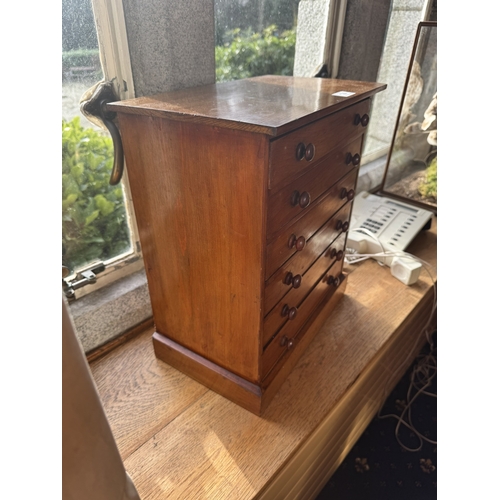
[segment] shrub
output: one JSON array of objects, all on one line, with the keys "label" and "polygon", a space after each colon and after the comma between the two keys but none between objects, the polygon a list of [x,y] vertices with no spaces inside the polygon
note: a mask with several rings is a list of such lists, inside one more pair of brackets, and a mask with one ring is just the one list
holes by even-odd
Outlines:
[{"label": "shrub", "polygon": [[268,74],[281,75],[292,75],[296,40],[295,30],[289,30],[278,33],[275,25],[271,25],[259,33],[243,32],[239,29],[234,30],[228,34],[230,40],[222,46],[216,46],[215,50],[216,68],[216,80],[220,82]]},{"label": "shrub", "polygon": [[129,232],[123,194],[121,185],[111,186],[109,181],[113,163],[113,148],[112,139],[103,135],[91,128],[82,128],[78,115],[71,121],[62,120],[62,230],[63,264],[73,270],[95,260],[105,260],[116,256],[130,249]]},{"label": "shrub", "polygon": [[437,156],[432,161],[429,166],[426,170],[426,177],[424,181],[419,188],[419,191],[421,195],[427,198],[435,198],[437,201]]}]

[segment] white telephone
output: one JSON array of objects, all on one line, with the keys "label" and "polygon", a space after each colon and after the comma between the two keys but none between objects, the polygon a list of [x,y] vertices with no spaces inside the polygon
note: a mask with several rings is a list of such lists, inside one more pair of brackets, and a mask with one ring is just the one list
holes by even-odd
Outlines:
[{"label": "white telephone", "polygon": [[403,253],[415,236],[425,227],[429,225],[433,216],[433,212],[404,203],[362,191],[354,199],[349,232],[348,231],[346,247],[359,254],[378,254],[386,252],[390,254],[401,252],[401,255],[377,256],[373,258],[390,267],[393,275],[405,284],[410,285],[417,281],[422,267],[421,263]]}]

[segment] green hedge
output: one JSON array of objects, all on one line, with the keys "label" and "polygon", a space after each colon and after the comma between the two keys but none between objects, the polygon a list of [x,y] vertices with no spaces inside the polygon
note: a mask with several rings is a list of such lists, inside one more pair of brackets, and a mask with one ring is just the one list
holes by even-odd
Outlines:
[{"label": "green hedge", "polygon": [[94,68],[96,75],[100,75],[102,73],[101,68],[99,54],[99,49],[79,49],[77,50],[67,51],[62,53],[62,68],[63,74],[67,73],[72,67],[90,67]]},{"label": "green hedge", "polygon": [[271,25],[259,33],[242,32],[239,28],[230,32],[230,41],[221,46],[216,46],[215,50],[216,70],[216,80],[220,82],[268,74],[279,75],[293,75],[296,35],[295,30],[289,30],[279,33],[275,25]]},{"label": "green hedge", "polygon": [[106,260],[129,250],[130,242],[127,217],[121,185],[111,186],[109,182],[114,156],[112,139],[103,135],[91,128],[82,128],[78,115],[71,122],[62,120],[62,232],[63,264],[72,270],[96,260]]}]

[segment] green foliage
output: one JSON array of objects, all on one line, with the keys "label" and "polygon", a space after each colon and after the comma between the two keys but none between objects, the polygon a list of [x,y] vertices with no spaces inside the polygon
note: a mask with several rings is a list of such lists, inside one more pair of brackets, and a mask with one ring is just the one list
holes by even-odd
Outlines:
[{"label": "green foliage", "polygon": [[299,0],[246,0],[242,1],[230,0],[215,0],[214,4],[216,39],[216,45],[223,45],[227,40],[225,39],[226,33],[238,28],[255,32],[259,32],[266,26],[270,24],[275,24],[280,31],[290,29],[296,25],[297,20]]},{"label": "green foliage", "polygon": [[435,157],[430,164],[426,171],[426,179],[419,188],[419,191],[421,195],[427,198],[435,198],[437,201],[437,157]]},{"label": "green foliage", "polygon": [[216,71],[216,80],[220,82],[268,74],[279,75],[292,75],[294,59],[296,34],[294,30],[289,30],[278,33],[275,25],[271,25],[259,33],[242,32],[239,28],[234,30],[230,33],[230,40],[223,45],[215,47]]},{"label": "green foliage", "polygon": [[67,51],[62,53],[62,62],[63,68],[75,67],[82,66],[91,66],[100,67],[99,50],[97,49],[80,49],[76,50]]},{"label": "green foliage", "polygon": [[63,264],[73,270],[94,260],[105,260],[127,251],[130,247],[128,226],[123,194],[121,186],[110,186],[109,181],[113,163],[113,147],[112,140],[91,128],[82,128],[78,115],[71,121],[62,120],[62,230]]}]

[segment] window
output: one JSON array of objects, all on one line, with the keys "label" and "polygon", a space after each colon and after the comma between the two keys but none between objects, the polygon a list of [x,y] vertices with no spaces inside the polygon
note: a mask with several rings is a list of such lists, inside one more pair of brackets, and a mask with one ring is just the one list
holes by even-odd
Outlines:
[{"label": "window", "polygon": [[[415,36],[419,21],[427,20],[434,15],[437,8],[437,0],[418,0],[410,3],[399,0],[394,0],[391,5],[388,24],[382,56],[380,62],[377,81],[389,84],[386,90],[375,96],[372,108],[370,123],[368,127],[367,139],[364,146],[362,165],[382,157],[388,153],[397,119],[397,117]],[[383,172],[380,172],[378,182],[381,183]]]},{"label": "window", "polygon": [[[113,146],[110,134],[82,115],[79,108],[81,96],[103,78],[113,82],[116,95],[121,99],[133,96],[133,84],[127,50],[123,14],[119,9],[120,3],[109,0],[80,0],[63,0],[62,7],[62,93],[62,230],[62,264],[73,283],[78,283],[72,291],[76,296],[82,296],[143,267],[133,216],[133,210],[126,177],[117,185],[111,187],[109,180],[113,159]],[[80,286],[90,281],[87,274],[80,274],[94,264],[101,262],[105,265],[93,266],[94,276],[99,272],[97,284],[87,287]],[[98,22],[94,22],[94,11]]]},{"label": "window", "polygon": [[[235,37],[234,30],[239,29],[238,36],[241,40],[239,57],[247,39],[257,34],[255,46],[262,50],[262,38],[282,42],[286,47],[288,56],[280,58],[280,66],[262,68],[265,61],[257,61],[255,54],[251,59],[264,73],[290,71],[290,61],[293,56],[293,73],[297,76],[314,76],[317,69],[326,64],[329,73],[336,77],[335,66],[339,58],[343,29],[360,33],[348,26],[344,29],[345,7],[354,4],[341,0],[219,0],[213,2],[197,2],[198,9],[193,10],[191,3],[172,0],[153,0],[144,3],[122,2],[118,0],[92,0],[101,54],[103,78],[114,82],[118,98],[123,99],[162,91],[214,82],[214,67],[213,58],[218,48],[230,47]],[[74,301],[72,312],[81,308],[82,320],[75,325],[81,334],[80,328],[107,330],[118,325],[123,332],[137,324],[150,314],[147,291],[144,280],[132,293],[136,302],[138,287],[146,308],[126,323],[124,316],[129,312],[130,304],[121,307],[118,311],[87,314],[83,303],[94,295],[104,294],[110,287],[105,287],[81,301]],[[81,289],[81,296],[113,281],[123,272],[127,273],[143,267],[136,242],[132,242],[132,249],[137,260],[131,264],[126,260],[115,262],[99,275],[97,284]],[[308,63],[299,73],[298,62],[312,48],[316,48],[316,57],[302,60]],[[132,207],[125,177],[123,182],[126,205]],[[133,81],[130,66],[128,45],[134,66],[135,82]],[[295,43],[290,37],[286,42],[283,33],[295,31]],[[247,62],[231,65],[236,71],[244,70]],[[243,78],[246,74],[231,74],[227,79]],[[123,8],[125,6],[129,41],[125,28]],[[210,23],[215,23],[215,34],[205,27]],[[263,33],[269,25],[276,25],[267,35]],[[394,0],[393,15],[400,16]],[[131,234],[137,234],[131,217]],[[217,68],[226,60],[221,56]],[[400,102],[396,102],[396,111]],[[119,334],[115,329],[114,336]]]},{"label": "window", "polygon": [[215,49],[216,81],[220,82],[268,74],[287,75],[292,75],[295,55],[296,25],[299,0],[215,0],[214,6],[215,16]]}]

